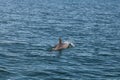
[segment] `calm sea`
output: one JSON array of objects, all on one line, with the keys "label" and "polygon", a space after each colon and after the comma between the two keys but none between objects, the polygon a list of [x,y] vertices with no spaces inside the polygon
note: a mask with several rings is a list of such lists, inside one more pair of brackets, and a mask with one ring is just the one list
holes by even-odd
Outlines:
[{"label": "calm sea", "polygon": [[[120,80],[120,0],[0,0],[0,80]],[[65,41],[71,41],[76,46],[62,51],[61,52],[57,51],[50,51],[49,49],[57,43],[60,36]]]}]

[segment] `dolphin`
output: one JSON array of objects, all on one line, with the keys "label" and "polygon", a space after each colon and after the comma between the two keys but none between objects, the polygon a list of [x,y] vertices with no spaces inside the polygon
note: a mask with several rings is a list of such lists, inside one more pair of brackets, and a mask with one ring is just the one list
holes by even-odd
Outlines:
[{"label": "dolphin", "polygon": [[56,50],[54,51],[65,49],[69,47],[70,45],[70,43],[66,43],[62,42],[62,40],[63,39],[59,38],[59,43],[53,48],[52,49],[52,50]]}]

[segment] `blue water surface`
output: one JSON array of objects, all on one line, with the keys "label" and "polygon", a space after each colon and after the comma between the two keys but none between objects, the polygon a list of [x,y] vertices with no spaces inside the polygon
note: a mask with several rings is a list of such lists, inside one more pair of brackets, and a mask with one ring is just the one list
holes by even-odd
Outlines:
[{"label": "blue water surface", "polygon": [[[0,0],[0,80],[120,80],[120,0]],[[49,49],[57,43],[60,36],[64,41],[67,40],[73,42],[76,46],[62,51],[61,52],[57,51],[50,51]]]}]

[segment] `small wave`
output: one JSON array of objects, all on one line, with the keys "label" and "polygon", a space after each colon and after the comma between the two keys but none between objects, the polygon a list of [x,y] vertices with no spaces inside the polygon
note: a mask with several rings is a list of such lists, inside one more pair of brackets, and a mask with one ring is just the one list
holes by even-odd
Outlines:
[{"label": "small wave", "polygon": [[101,53],[100,51],[98,55],[105,56],[111,56],[116,55],[111,53],[112,52],[105,51],[101,51]]},{"label": "small wave", "polygon": [[0,73],[4,73],[8,74],[11,73],[6,70],[1,68],[0,71]]},{"label": "small wave", "polygon": [[37,76],[49,76],[49,73],[45,72],[32,71],[28,71],[24,73],[23,74],[23,75],[28,76],[34,76],[32,77]]},{"label": "small wave", "polygon": [[0,41],[0,44],[28,44],[26,42],[20,41]]},{"label": "small wave", "polygon": [[0,77],[3,77],[7,75],[7,76],[10,75],[14,74],[5,69],[0,68]]}]

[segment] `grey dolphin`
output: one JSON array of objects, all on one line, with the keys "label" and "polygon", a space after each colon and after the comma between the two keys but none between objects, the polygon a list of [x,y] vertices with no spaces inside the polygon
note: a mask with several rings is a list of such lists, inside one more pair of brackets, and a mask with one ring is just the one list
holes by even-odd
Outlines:
[{"label": "grey dolphin", "polygon": [[63,43],[61,38],[59,38],[59,43],[51,50],[60,50],[68,48],[70,44],[68,43]]}]

